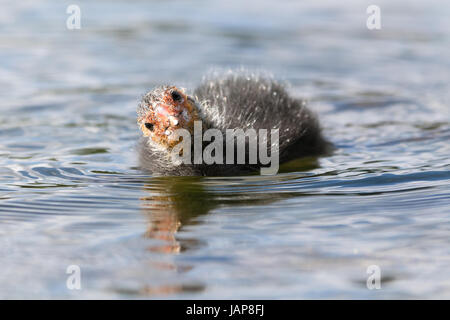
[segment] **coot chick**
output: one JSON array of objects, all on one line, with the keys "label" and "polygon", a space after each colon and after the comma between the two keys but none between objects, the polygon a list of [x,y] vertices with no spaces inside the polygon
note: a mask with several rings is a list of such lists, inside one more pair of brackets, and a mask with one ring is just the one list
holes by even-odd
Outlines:
[{"label": "coot chick", "polygon": [[[201,130],[218,129],[225,142],[227,129],[253,129],[257,131],[261,129],[279,129],[278,155],[279,164],[304,156],[317,156],[326,154],[332,145],[323,138],[317,118],[305,105],[304,101],[290,97],[283,85],[270,78],[245,74],[234,73],[214,79],[207,79],[189,96],[184,89],[173,86],[163,86],[155,88],[144,96],[138,107],[138,124],[143,134],[139,147],[140,166],[155,175],[201,176],[222,176],[248,174],[265,166],[260,163],[229,164],[225,161],[227,150],[223,148],[223,162],[209,164],[203,163],[174,163],[171,153],[181,140],[175,133],[177,129],[185,129],[193,136],[196,121],[201,121]],[[204,150],[207,144],[203,143],[200,149]],[[245,159],[249,159],[247,147]]]}]

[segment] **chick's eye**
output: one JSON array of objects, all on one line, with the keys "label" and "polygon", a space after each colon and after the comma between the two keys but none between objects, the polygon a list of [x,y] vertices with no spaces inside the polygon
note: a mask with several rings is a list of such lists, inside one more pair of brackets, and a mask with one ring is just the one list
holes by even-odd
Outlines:
[{"label": "chick's eye", "polygon": [[145,126],[148,130],[153,131],[154,125],[155,124],[149,123],[145,123]]},{"label": "chick's eye", "polygon": [[179,102],[183,99],[182,98],[181,94],[177,91],[172,91],[171,94],[173,100],[177,102]]}]

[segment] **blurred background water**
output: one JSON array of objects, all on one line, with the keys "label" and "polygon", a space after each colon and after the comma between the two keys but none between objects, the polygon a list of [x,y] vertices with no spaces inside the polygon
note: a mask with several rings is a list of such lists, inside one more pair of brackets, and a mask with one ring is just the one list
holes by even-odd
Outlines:
[{"label": "blurred background water", "polygon": [[[450,4],[446,1],[340,1],[205,1],[2,1],[0,16],[0,298],[376,298],[450,298],[450,189],[449,156],[450,120]],[[337,147],[334,156],[297,161],[272,177],[182,178],[156,178],[138,169],[135,148],[139,135],[134,115],[140,96],[157,84],[171,83],[193,89],[210,68],[241,68],[272,72],[277,79],[290,81],[292,95],[309,99],[309,106],[319,114],[326,135]],[[81,7],[81,30],[66,29],[67,8],[72,3]],[[381,30],[366,29],[367,7],[374,3],[381,8]],[[67,290],[67,266],[80,265],[82,290]],[[381,290],[367,290],[367,269],[371,264],[381,267]]]}]

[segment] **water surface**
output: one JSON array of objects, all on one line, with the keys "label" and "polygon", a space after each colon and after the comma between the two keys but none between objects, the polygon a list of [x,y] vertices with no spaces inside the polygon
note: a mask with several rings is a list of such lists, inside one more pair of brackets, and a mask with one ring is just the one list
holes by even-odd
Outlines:
[{"label": "water surface", "polygon": [[[117,1],[78,1],[82,11],[81,30],[66,30],[67,1],[26,1],[2,3],[0,31],[0,298],[378,298],[450,298],[450,187],[449,158],[450,120],[450,6],[444,1],[377,1],[382,11],[382,30],[367,30],[365,1],[248,1]],[[309,106],[319,115],[326,135],[338,148],[331,157],[298,160],[284,167],[277,176],[209,177],[153,177],[138,169],[135,148],[139,135],[134,117],[139,97],[156,84],[171,83],[192,89],[211,68],[237,68],[241,66],[273,73],[278,79],[289,81],[292,95],[309,99]],[[82,290],[66,289],[66,267],[79,264],[82,272]],[[371,264],[381,267],[382,290],[367,290],[367,269]]]}]

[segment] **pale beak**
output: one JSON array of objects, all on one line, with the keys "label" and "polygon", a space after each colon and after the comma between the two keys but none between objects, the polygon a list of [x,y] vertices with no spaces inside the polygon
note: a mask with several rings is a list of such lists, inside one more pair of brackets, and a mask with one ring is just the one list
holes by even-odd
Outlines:
[{"label": "pale beak", "polygon": [[175,117],[174,116],[170,116],[169,119],[171,123],[173,126],[177,126],[179,124],[179,120]]}]

